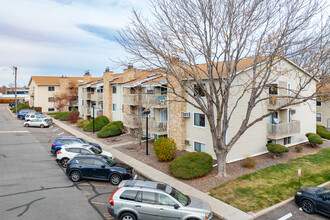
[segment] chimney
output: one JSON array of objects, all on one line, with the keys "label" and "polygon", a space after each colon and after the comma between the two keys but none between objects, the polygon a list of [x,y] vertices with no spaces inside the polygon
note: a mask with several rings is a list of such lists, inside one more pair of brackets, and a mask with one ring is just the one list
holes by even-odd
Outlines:
[{"label": "chimney", "polygon": [[129,64],[126,70],[125,68],[123,71],[124,77],[123,75],[124,79],[123,77],[124,82],[127,82],[132,80],[136,78],[136,70],[132,64]]},{"label": "chimney", "polygon": [[91,78],[92,78],[88,69],[86,72],[85,70],[84,81],[83,83],[86,83],[91,82]]},{"label": "chimney", "polygon": [[133,69],[134,68],[133,64],[128,64],[127,70],[128,69]]},{"label": "chimney", "polygon": [[110,72],[109,66],[108,68],[107,66],[104,73],[109,72]]}]

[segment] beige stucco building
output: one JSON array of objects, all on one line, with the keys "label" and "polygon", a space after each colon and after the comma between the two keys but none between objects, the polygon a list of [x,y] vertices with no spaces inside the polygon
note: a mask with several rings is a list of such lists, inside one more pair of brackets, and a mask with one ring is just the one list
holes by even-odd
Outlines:
[{"label": "beige stucco building", "polygon": [[35,107],[41,107],[42,112],[55,112],[60,110],[63,111],[68,111],[72,108],[78,108],[78,104],[77,99],[71,100],[71,102],[66,104],[62,109],[58,109],[54,104],[53,98],[55,94],[59,94],[68,93],[72,89],[76,89],[73,87],[77,87],[78,84],[91,81],[101,79],[99,78],[92,78],[87,72],[84,77],[67,77],[61,76],[63,77],[55,76],[32,76],[29,82],[29,92],[30,98],[29,105]]}]

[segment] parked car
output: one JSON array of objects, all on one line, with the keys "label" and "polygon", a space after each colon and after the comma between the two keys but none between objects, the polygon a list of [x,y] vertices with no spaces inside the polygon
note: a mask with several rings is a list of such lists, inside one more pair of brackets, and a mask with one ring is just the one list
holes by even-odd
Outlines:
[{"label": "parked car", "polygon": [[50,123],[44,119],[38,118],[40,119],[33,119],[30,121],[28,121],[24,122],[23,126],[28,127],[39,127],[43,128],[45,127],[49,127]]},{"label": "parked car", "polygon": [[52,124],[53,123],[53,119],[49,117],[47,117],[41,114],[27,114],[25,117],[25,121],[31,121],[31,120],[36,118],[36,119],[40,118],[44,119],[50,123],[48,124]]},{"label": "parked car", "polygon": [[303,188],[298,190],[295,195],[295,200],[296,204],[300,207],[302,207],[303,211],[309,214],[312,214],[316,212],[325,215],[325,216],[330,217],[330,188],[316,187],[305,187]]},{"label": "parked car", "polygon": [[136,220],[144,219],[145,220],[153,219],[164,220],[172,219],[191,220],[189,219],[209,220],[213,218],[213,216],[210,205],[206,202],[194,197],[183,194],[183,193],[167,184],[159,182],[136,180],[129,180],[125,181],[122,181],[110,197],[110,206],[108,206],[108,211],[110,215],[121,220],[127,219]]},{"label": "parked car", "polygon": [[17,115],[17,119],[18,118],[22,120],[24,120],[25,116],[28,114],[38,114],[35,110],[31,109],[23,109],[19,111]]},{"label": "parked car", "polygon": [[62,167],[66,168],[67,166],[67,162],[73,158],[75,156],[79,154],[86,155],[90,155],[97,154],[106,156],[113,159],[113,155],[109,152],[100,150],[97,148],[93,146],[86,144],[82,144],[78,143],[80,144],[75,144],[65,145],[60,148],[62,149],[57,152],[57,157],[56,161],[59,163],[61,163]]},{"label": "parked car", "polygon": [[126,180],[132,177],[133,168],[127,165],[119,163],[108,157],[103,155],[78,155],[71,160],[67,163],[66,174],[74,183],[82,179],[92,179],[110,181],[110,183],[114,185],[118,185],[122,180]]},{"label": "parked car", "polygon": [[9,102],[9,107],[14,107],[15,105],[15,101],[11,101],[13,102]]},{"label": "parked car", "polygon": [[86,144],[97,147],[98,149],[102,151],[102,149],[100,145],[92,142],[89,142],[81,138],[75,137],[63,137],[55,140],[51,147],[51,153],[56,155],[59,150],[60,150],[63,145],[76,144]]}]

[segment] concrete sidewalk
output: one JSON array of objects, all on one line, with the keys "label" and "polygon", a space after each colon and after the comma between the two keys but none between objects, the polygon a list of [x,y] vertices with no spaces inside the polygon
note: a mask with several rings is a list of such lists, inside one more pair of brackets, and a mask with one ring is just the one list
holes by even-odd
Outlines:
[{"label": "concrete sidewalk", "polygon": [[199,198],[207,202],[211,205],[213,213],[222,219],[235,220],[244,220],[253,219],[253,217],[242,211],[225,203],[210,196],[205,193],[198,190],[174,178],[139,161],[113,148],[114,145],[107,145],[76,130],[58,120],[53,119],[55,124],[73,135],[78,137],[83,138],[91,142],[98,143],[103,149],[112,153],[114,157],[133,167],[135,171],[139,173],[149,179],[155,181],[163,182],[168,184],[176,188],[182,192],[189,195]]}]

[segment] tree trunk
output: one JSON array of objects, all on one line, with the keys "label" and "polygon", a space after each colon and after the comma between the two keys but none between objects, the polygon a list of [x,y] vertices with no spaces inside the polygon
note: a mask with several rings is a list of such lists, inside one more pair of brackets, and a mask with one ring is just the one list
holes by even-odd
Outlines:
[{"label": "tree trunk", "polygon": [[218,166],[218,172],[216,176],[217,177],[223,177],[227,176],[226,169],[226,155],[228,155],[224,152],[220,152],[217,158]]}]

